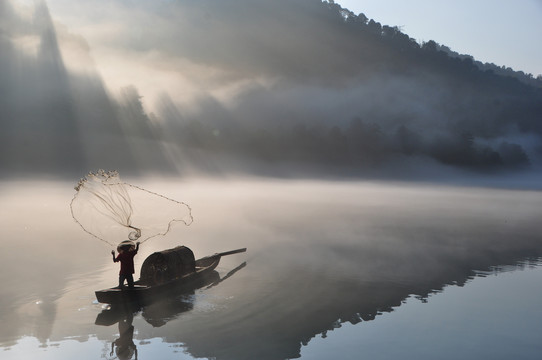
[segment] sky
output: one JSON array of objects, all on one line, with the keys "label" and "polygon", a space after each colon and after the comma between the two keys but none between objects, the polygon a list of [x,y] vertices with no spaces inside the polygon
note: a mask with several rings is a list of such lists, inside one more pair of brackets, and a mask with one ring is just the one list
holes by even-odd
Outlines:
[{"label": "sky", "polygon": [[542,0],[497,0],[408,0],[336,0],[337,3],[357,14],[361,13],[383,25],[398,26],[405,33],[419,42],[433,40],[459,53],[472,55],[477,60],[511,68],[536,76],[542,74],[542,48],[539,44],[542,33]]}]

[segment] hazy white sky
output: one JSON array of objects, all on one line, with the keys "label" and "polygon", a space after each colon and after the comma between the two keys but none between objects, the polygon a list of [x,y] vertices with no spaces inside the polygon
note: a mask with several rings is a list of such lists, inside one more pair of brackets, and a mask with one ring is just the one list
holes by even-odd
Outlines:
[{"label": "hazy white sky", "polygon": [[540,46],[542,33],[542,0],[408,0],[336,0],[342,7],[347,8],[356,14],[363,13],[369,18],[379,22],[383,25],[400,26],[402,31],[419,42],[433,40],[463,54],[470,54],[480,61],[502,65],[536,75],[542,74],[542,46]]}]

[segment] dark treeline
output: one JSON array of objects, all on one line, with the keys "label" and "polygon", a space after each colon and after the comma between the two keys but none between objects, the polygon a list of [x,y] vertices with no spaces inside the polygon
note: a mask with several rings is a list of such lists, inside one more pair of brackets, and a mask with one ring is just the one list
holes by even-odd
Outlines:
[{"label": "dark treeline", "polygon": [[[440,70],[444,70],[461,75],[469,75],[473,72],[477,73],[476,76],[490,82],[498,82],[505,87],[511,86],[529,91],[526,87],[519,86],[518,81],[524,84],[542,88],[542,73],[535,78],[533,74],[516,71],[509,67],[499,66],[492,63],[484,63],[477,61],[470,55],[457,53],[445,45],[439,44],[432,40],[420,44],[414,39],[405,34],[396,26],[383,25],[376,21],[368,18],[362,13],[357,15],[330,0],[327,4],[330,10],[339,13],[350,28],[360,33],[371,34],[383,42],[402,52],[402,56],[397,56],[398,63],[410,65],[408,60],[421,61],[424,65],[433,64]],[[497,78],[492,75],[500,75],[505,78]],[[476,72],[474,68],[480,71]]]},{"label": "dark treeline", "polygon": [[[0,121],[0,168],[4,171],[47,171],[115,168],[124,171],[177,171],[190,161],[197,168],[216,154],[263,161],[267,165],[280,163],[334,166],[363,170],[402,159],[427,158],[448,165],[482,171],[522,169],[538,163],[542,157],[542,79],[519,71],[478,62],[469,55],[460,55],[433,40],[420,44],[396,27],[383,25],[361,14],[356,15],[334,3],[318,0],[233,0],[225,1],[203,0],[197,6],[187,0],[156,7],[136,1],[129,6],[142,6],[164,22],[155,24],[156,30],[118,43],[119,47],[137,43],[137,51],[159,53],[172,64],[196,64],[223,74],[209,88],[244,82],[250,84],[237,91],[232,102],[227,104],[213,96],[211,91],[194,101],[193,109],[189,111],[178,101],[183,94],[165,94],[152,112],[144,108],[139,89],[127,85],[116,98],[108,92],[99,75],[88,72],[84,75],[71,73],[64,62],[53,23],[45,3],[38,3],[34,19],[30,21],[18,16],[7,1],[0,3]],[[29,34],[39,39],[37,56],[28,56],[15,45],[20,38]],[[188,158],[194,151],[203,156]],[[264,79],[266,86],[253,79]]]},{"label": "dark treeline", "polygon": [[444,164],[484,171],[502,169],[525,169],[531,165],[529,157],[521,145],[502,141],[495,147],[475,144],[473,135],[467,131],[453,135],[438,136],[428,141],[419,133],[403,125],[393,132],[386,132],[377,124],[356,118],[346,127],[320,125],[308,126],[302,123],[274,128],[237,129],[236,131],[220,131],[199,121],[193,121],[179,127],[179,135],[175,138],[186,150],[192,148],[203,149],[213,152],[228,153],[272,163],[282,162],[332,166],[346,166],[360,169],[377,167],[394,157],[401,156],[419,156],[432,158]]}]

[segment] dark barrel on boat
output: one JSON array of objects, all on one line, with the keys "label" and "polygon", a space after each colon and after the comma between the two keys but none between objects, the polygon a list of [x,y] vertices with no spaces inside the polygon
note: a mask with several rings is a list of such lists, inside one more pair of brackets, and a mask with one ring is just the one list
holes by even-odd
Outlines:
[{"label": "dark barrel on boat", "polygon": [[159,284],[178,278],[195,271],[195,258],[192,250],[184,246],[179,246],[174,248],[154,253],[147,257],[142,265],[140,279],[141,283],[148,285],[154,285]]}]

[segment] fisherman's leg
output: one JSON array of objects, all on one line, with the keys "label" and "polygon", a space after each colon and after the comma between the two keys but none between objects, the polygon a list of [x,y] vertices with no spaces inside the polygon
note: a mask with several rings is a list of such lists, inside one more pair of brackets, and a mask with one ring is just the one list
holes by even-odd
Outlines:
[{"label": "fisherman's leg", "polygon": [[125,275],[121,274],[119,276],[119,288],[122,288],[123,287],[124,281],[126,277]]},{"label": "fisherman's leg", "polygon": [[129,288],[133,288],[134,286],[134,284],[133,275],[131,274],[127,275],[126,274],[126,278],[128,283]]}]

